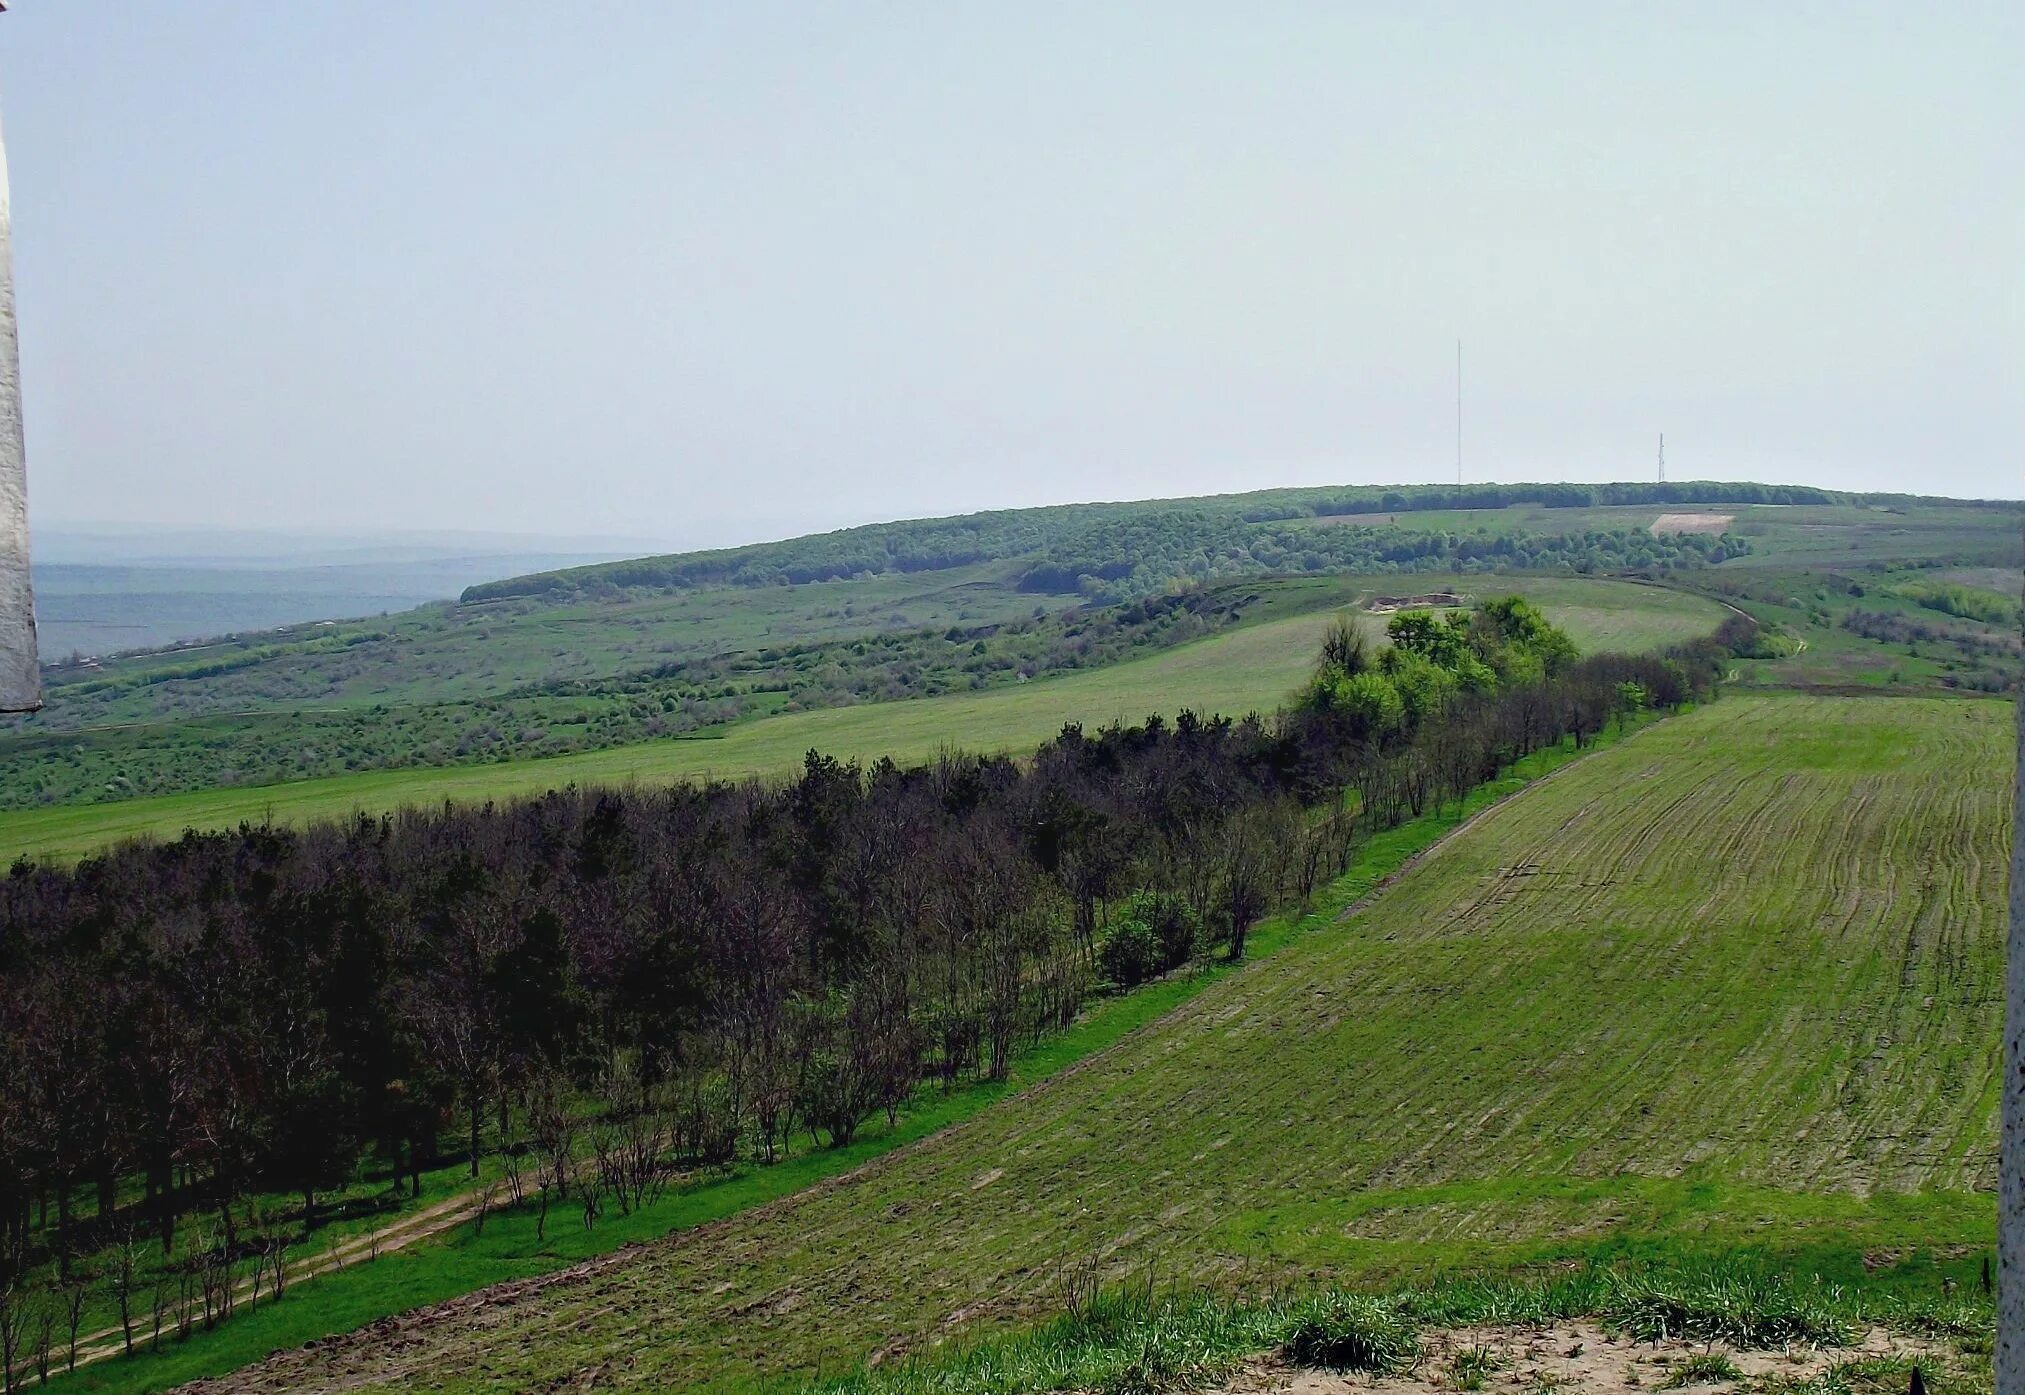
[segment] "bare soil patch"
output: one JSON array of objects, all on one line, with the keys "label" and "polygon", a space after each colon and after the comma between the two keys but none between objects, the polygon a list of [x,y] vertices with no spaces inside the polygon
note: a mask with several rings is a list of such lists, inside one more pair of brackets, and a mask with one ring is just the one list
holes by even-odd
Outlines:
[{"label": "bare soil patch", "polygon": [[1452,592],[1444,592],[1413,596],[1391,597],[1374,597],[1365,607],[1370,613],[1384,614],[1406,609],[1441,608],[1452,608],[1462,606],[1468,598]]},{"label": "bare soil patch", "polygon": [[1697,513],[1668,513],[1660,516],[1650,526],[1650,531],[1656,535],[1671,533],[1697,533],[1719,535],[1727,530],[1734,519],[1735,514]]},{"label": "bare soil patch", "polygon": [[[1679,1341],[1644,1343],[1609,1333],[1593,1322],[1574,1322],[1545,1327],[1474,1327],[1434,1332],[1423,1337],[1423,1360],[1409,1373],[1388,1376],[1320,1371],[1289,1366],[1276,1357],[1261,1359],[1215,1390],[1218,1395],[1339,1395],[1354,1391],[1384,1391],[1391,1395],[1428,1395],[1474,1388],[1488,1392],[1551,1391],[1577,1395],[1599,1392],[1621,1395],[1631,1389],[1735,1392],[1810,1380],[1845,1362],[1917,1359],[1937,1367],[1953,1367],[1959,1358],[1937,1343],[1893,1336],[1881,1328],[1870,1331],[1855,1347],[1831,1349],[1804,1347],[1758,1352]],[[1701,1379],[1687,1362],[1712,1357],[1726,1358],[1738,1375]]]}]

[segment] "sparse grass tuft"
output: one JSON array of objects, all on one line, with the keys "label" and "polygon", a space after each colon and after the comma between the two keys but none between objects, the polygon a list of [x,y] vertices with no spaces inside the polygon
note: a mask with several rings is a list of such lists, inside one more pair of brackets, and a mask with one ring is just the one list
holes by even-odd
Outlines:
[{"label": "sparse grass tuft", "polygon": [[[1098,1291],[1054,1321],[1016,1335],[985,1340],[956,1353],[940,1352],[899,1368],[889,1366],[802,1389],[825,1395],[1012,1395],[1069,1390],[1151,1395],[1200,1387],[1228,1376],[1248,1360],[1273,1350],[1297,1366],[1397,1375],[1421,1365],[1423,1329],[1546,1324],[1581,1317],[1604,1317],[1629,1305],[1694,1330],[1669,1329],[1669,1339],[1736,1341],[1730,1335],[1704,1339],[1698,1333],[1720,1327],[1732,1334],[1755,1334],[1760,1346],[1773,1331],[1815,1334],[1790,1340],[1818,1342],[1875,1323],[1907,1333],[1899,1300],[1856,1289],[1790,1282],[1778,1273],[1736,1264],[1652,1265],[1632,1270],[1593,1265],[1543,1278],[1461,1276],[1385,1293],[1334,1291],[1312,1297],[1249,1303],[1200,1292],[1155,1295],[1142,1288]],[[1753,1387],[1769,1395],[1903,1395],[1916,1363],[1934,1395],[1968,1395],[1976,1383],[1926,1357],[1849,1359],[1809,1378],[1766,1376]],[[1446,1385],[1462,1392],[1492,1389],[1501,1364],[1491,1347],[1478,1345],[1455,1351],[1440,1371]],[[1709,1350],[1691,1356],[1660,1378],[1667,1390],[1746,1380],[1729,1355]],[[1966,1325],[1987,1338],[1993,1318],[1987,1307]],[[1547,1375],[1531,1383],[1538,1390],[1554,1383]]]},{"label": "sparse grass tuft", "polygon": [[1488,1345],[1478,1344],[1457,1351],[1450,1360],[1448,1374],[1450,1382],[1460,1391],[1477,1391],[1482,1389],[1489,1378],[1499,1369],[1501,1364]]},{"label": "sparse grass tuft", "polygon": [[1304,1366],[1384,1374],[1408,1370],[1419,1361],[1420,1351],[1417,1324],[1396,1304],[1359,1294],[1335,1293],[1313,1303],[1298,1317],[1283,1344],[1284,1355],[1293,1363]]},{"label": "sparse grass tuft", "polygon": [[866,1370],[816,1387],[826,1395],[1011,1395],[1015,1392],[1091,1391],[1106,1395],[1156,1395],[1191,1388],[1229,1373],[1246,1357],[1273,1344],[1283,1323],[1278,1310],[1229,1304],[1202,1295],[1162,1296],[1106,1291],[1073,1311],[1020,1336],[982,1343],[954,1355],[944,1354],[895,1369]]},{"label": "sparse grass tuft", "polygon": [[1695,1353],[1674,1367],[1665,1384],[1666,1388],[1679,1388],[1696,1385],[1741,1381],[1745,1374],[1728,1355],[1718,1352]]},{"label": "sparse grass tuft", "polygon": [[1836,1310],[1840,1296],[1834,1289],[1802,1289],[1786,1279],[1736,1268],[1697,1273],[1649,1274],[1617,1280],[1617,1293],[1601,1308],[1605,1323],[1644,1341],[1679,1339],[1761,1349],[1803,1343],[1821,1346],[1843,1345],[1848,1339],[1848,1322]]},{"label": "sparse grass tuft", "polygon": [[1839,1362],[1829,1367],[1815,1383],[1827,1395],[1904,1395],[1910,1386],[1913,1372],[1917,1369],[1928,1392],[1947,1391],[1958,1386],[1936,1362],[1924,1357],[1891,1356],[1887,1357],[1871,1356]]},{"label": "sparse grass tuft", "polygon": [[1971,1341],[1987,1338],[1991,1330],[1989,1303],[1952,1298],[1933,1303],[1900,1300],[1885,1307],[1879,1316],[1896,1329],[1923,1336]]}]

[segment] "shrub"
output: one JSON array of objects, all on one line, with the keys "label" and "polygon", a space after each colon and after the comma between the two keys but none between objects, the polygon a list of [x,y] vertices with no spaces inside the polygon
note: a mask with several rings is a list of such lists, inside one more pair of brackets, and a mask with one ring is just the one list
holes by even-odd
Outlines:
[{"label": "shrub", "polygon": [[1128,914],[1115,919],[1100,944],[1099,959],[1102,970],[1114,983],[1122,987],[1131,987],[1142,983],[1156,971],[1160,957],[1160,946],[1152,927],[1144,920]]},{"label": "shrub", "polygon": [[1129,898],[1117,914],[1099,946],[1099,961],[1103,972],[1119,986],[1133,986],[1157,974],[1183,965],[1193,957],[1202,940],[1202,928],[1192,908],[1183,899],[1166,893],[1141,891]]},{"label": "shrub", "polygon": [[1151,934],[1155,947],[1154,962],[1160,972],[1186,963],[1194,956],[1203,939],[1201,924],[1192,907],[1183,898],[1163,892],[1141,891],[1129,898],[1121,910],[1119,919],[1142,923]]},{"label": "shrub", "polygon": [[1992,625],[2014,625],[2018,623],[2019,603],[2010,597],[1982,589],[1951,583],[1917,582],[1897,588],[1899,595],[1923,607],[1943,613]]}]

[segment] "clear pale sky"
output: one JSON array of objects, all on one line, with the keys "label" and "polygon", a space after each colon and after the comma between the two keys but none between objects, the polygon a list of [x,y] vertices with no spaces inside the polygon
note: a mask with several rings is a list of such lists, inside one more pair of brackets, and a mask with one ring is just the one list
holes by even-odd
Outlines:
[{"label": "clear pale sky", "polygon": [[2025,493],[2024,5],[782,5],[423,0],[393,6],[272,0],[19,0],[0,20],[0,90],[12,175],[33,517],[39,520],[596,532],[700,543],[971,508],[1319,483],[1453,478],[1455,340],[1465,341],[1465,468],[1473,480],[1648,478],[1664,430],[1671,474],[1980,495]]}]

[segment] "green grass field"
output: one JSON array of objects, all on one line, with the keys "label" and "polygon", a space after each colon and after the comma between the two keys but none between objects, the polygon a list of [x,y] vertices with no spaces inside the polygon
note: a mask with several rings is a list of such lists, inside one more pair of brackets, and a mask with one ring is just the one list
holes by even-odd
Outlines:
[{"label": "green grass field", "polygon": [[[217,827],[267,819],[290,823],[448,800],[468,801],[535,793],[562,785],[777,775],[796,768],[810,748],[869,763],[887,754],[900,761],[928,758],[944,748],[1027,753],[1072,721],[1091,726],[1185,708],[1236,715],[1275,709],[1307,674],[1333,610],[1318,610],[1237,630],[1131,662],[987,692],[796,713],[729,726],[713,737],[665,740],[542,760],[369,772],[266,786],[225,788],[103,804],[73,805],[0,813],[0,862],[20,856],[78,857],[113,840],[139,835],[172,837],[189,827]],[[1585,651],[1649,648],[1709,633],[1723,616],[1715,603],[1679,592],[1622,582],[1565,578],[1445,578],[1413,577],[1416,588],[1449,584],[1487,594],[1521,591],[1539,600]],[[1334,578],[1298,584],[1348,598],[1357,592]]]},{"label": "green grass field", "polygon": [[1700,1246],[1778,1255],[1833,1278],[1860,1273],[1867,1255],[1983,1253],[1991,1228],[2012,710],[1998,702],[1746,695],[1659,724],[1499,806],[1346,921],[1327,903],[1287,948],[1223,978],[1113,1050],[844,1181],[593,1266],[564,1281],[465,1301],[355,1341],[281,1359],[230,1381],[228,1389],[496,1389],[734,1385],[921,1348],[1058,1309],[1067,1283],[1083,1273],[1264,1287]]}]

